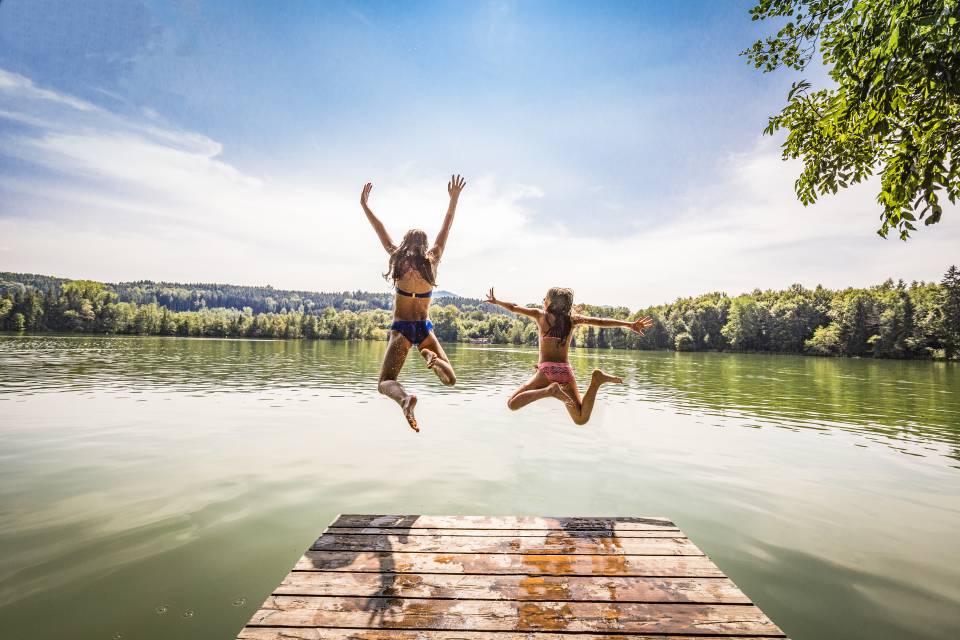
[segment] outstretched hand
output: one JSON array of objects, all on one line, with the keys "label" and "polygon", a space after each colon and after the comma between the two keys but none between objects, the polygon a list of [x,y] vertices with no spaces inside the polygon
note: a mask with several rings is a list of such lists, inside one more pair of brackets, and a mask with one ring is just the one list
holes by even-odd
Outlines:
[{"label": "outstretched hand", "polygon": [[372,189],[372,183],[367,182],[364,186],[360,198],[360,202],[363,207],[366,207],[369,195]]},{"label": "outstretched hand", "polygon": [[451,179],[448,183],[448,192],[451,198],[457,198],[465,186],[465,179],[458,174],[451,176]]},{"label": "outstretched hand", "polygon": [[494,289],[492,286],[486,296],[486,302],[493,304],[497,304],[498,300],[495,298]]},{"label": "outstretched hand", "polygon": [[637,333],[642,336],[644,335],[644,329],[648,329],[654,326],[652,319],[648,316],[643,316],[632,323],[630,328]]}]

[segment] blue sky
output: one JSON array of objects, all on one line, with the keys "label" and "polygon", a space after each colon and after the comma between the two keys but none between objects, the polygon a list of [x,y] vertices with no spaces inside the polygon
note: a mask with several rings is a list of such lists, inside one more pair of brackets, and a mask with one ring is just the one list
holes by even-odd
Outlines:
[{"label": "blue sky", "polygon": [[487,281],[519,299],[536,299],[548,285],[571,283],[584,300],[635,305],[716,289],[733,292],[766,286],[868,284],[887,277],[938,279],[960,237],[954,215],[906,245],[874,236],[879,214],[870,188],[859,188],[810,209],[798,208],[791,191],[797,167],[778,161],[778,140],[760,138],[767,117],[780,107],[792,75],[758,73],[738,56],[764,29],[746,14],[751,2],[575,3],[570,2],[304,3],[3,0],[0,6],[0,161],[0,269],[110,279],[213,280],[315,289],[380,288],[383,257],[355,202],[362,183],[374,181],[373,206],[397,235],[414,224],[435,232],[445,207],[444,180],[455,170],[469,179],[441,275],[442,287],[477,296]]}]

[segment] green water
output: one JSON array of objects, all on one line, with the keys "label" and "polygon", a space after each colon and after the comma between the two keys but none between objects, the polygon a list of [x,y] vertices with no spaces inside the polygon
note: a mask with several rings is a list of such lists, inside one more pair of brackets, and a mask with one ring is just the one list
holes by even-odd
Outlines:
[{"label": "green water", "polygon": [[421,435],[410,432],[395,405],[374,392],[384,343],[284,342],[111,337],[5,336],[0,342],[0,639],[88,639],[231,638],[309,544],[337,513],[607,515],[658,515],[673,518],[794,640],[845,638],[960,638],[960,366],[944,364],[745,355],[575,351],[572,362],[580,377],[599,365],[626,378],[626,386],[603,388],[591,423],[576,428],[556,401],[542,401],[513,414],[504,406],[507,394],[531,373],[537,355],[531,349],[449,346],[459,381],[455,389],[444,388],[411,357],[402,377],[420,396]]}]

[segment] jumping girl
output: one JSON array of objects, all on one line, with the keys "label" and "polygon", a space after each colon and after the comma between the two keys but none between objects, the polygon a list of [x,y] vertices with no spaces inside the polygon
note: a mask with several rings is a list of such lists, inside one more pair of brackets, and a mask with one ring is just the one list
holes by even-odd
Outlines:
[{"label": "jumping girl", "polygon": [[380,374],[378,390],[399,404],[411,428],[419,433],[414,411],[418,397],[407,393],[397,380],[411,346],[417,347],[428,368],[433,370],[444,385],[451,386],[456,382],[454,371],[434,333],[428,315],[433,289],[436,285],[436,271],[442,255],[453,220],[459,196],[465,185],[465,180],[456,174],[448,184],[449,206],[441,229],[432,248],[427,248],[427,237],[424,231],[417,229],[407,231],[400,245],[395,245],[383,225],[366,203],[373,186],[370,182],[363,187],[360,203],[369,221],[390,257],[385,278],[392,281],[396,291],[394,313],[389,342]]},{"label": "jumping girl", "polygon": [[577,325],[590,325],[600,327],[627,327],[643,336],[643,329],[653,326],[652,320],[645,316],[632,322],[605,318],[584,316],[573,313],[573,291],[567,288],[551,288],[544,299],[542,309],[524,307],[496,299],[493,287],[487,295],[487,302],[497,305],[512,312],[533,318],[539,328],[539,361],[536,374],[509,398],[507,403],[510,410],[516,410],[534,401],[548,397],[554,397],[564,402],[573,421],[578,425],[583,425],[588,421],[592,412],[599,387],[605,383],[622,383],[622,378],[605,373],[599,369],[594,369],[589,387],[581,398],[574,373],[568,361],[568,352],[573,329]]}]

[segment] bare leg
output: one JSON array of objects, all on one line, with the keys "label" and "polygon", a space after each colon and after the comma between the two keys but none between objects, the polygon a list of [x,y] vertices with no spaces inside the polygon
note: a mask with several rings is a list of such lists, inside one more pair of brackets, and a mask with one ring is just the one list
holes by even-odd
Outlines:
[{"label": "bare leg", "polygon": [[581,401],[575,381],[564,385],[565,392],[577,400],[573,405],[568,403],[567,407],[573,421],[578,425],[582,425],[589,421],[595,402],[596,396],[600,386],[605,383],[622,383],[622,378],[608,374],[599,369],[595,369],[592,374],[591,381]]},{"label": "bare leg", "polygon": [[549,397],[553,397],[559,399],[569,406],[576,406],[572,398],[570,398],[557,382],[551,382],[547,387],[527,391],[515,394],[508,403],[509,408],[516,410],[534,401]]},{"label": "bare leg", "polygon": [[389,397],[399,404],[410,427],[415,431],[419,432],[414,412],[417,401],[416,396],[407,393],[401,384],[397,381],[397,377],[404,363],[411,344],[407,339],[397,332],[392,332],[381,370],[378,388],[379,392]]},{"label": "bare leg", "polygon": [[559,384],[550,382],[545,375],[538,371],[531,379],[517,390],[508,400],[508,407],[512,410],[516,410],[525,406],[537,400],[549,397],[553,397],[559,399],[567,404],[575,402],[563,390]]},{"label": "bare leg", "polygon": [[456,382],[456,377],[453,369],[442,347],[432,330],[429,335],[419,346],[419,350],[426,363],[427,368],[432,369],[443,384],[447,386],[453,386]]}]

